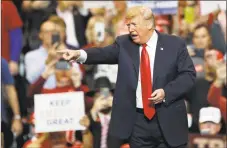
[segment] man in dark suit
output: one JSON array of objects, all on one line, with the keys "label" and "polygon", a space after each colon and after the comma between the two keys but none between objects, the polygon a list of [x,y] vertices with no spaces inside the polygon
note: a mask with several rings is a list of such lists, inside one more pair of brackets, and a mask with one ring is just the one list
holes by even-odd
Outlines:
[{"label": "man in dark suit", "polygon": [[69,50],[63,50],[59,52],[65,60],[89,64],[118,64],[118,75],[113,102],[111,119],[109,127],[109,132],[110,136],[109,141],[108,148],[118,148],[111,143],[117,139],[125,139],[129,138],[130,148],[175,147],[186,147],[188,139],[188,132],[186,108],[184,102],[184,96],[194,84],[196,75],[194,67],[183,40],[175,36],[166,35],[158,32],[154,29],[155,25],[154,16],[149,8],[141,6],[136,6],[128,9],[126,17],[126,21],[129,31],[129,35],[125,35],[117,37],[115,43],[106,47],[100,48],[92,48],[84,50],[75,51]]}]

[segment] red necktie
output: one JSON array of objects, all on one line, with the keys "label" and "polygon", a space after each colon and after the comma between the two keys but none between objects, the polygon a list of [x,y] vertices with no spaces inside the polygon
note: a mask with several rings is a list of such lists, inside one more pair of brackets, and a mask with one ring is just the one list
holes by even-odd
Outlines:
[{"label": "red necktie", "polygon": [[146,49],[147,44],[144,44],[142,48],[141,59],[140,65],[141,81],[142,92],[143,104],[144,113],[147,118],[151,120],[155,113],[155,111],[154,104],[147,98],[151,98],[152,90],[152,80],[151,75],[150,62],[148,53]]}]

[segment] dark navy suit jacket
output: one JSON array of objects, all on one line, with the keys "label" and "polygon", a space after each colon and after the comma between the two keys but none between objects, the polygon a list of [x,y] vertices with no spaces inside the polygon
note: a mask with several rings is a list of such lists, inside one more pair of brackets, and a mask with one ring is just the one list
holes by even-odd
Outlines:
[{"label": "dark navy suit jacket", "polygon": [[[194,66],[186,48],[185,42],[181,39],[179,37],[158,33],[158,41],[156,51],[153,74],[153,90],[163,88],[165,92],[165,98],[166,102],[155,106],[159,123],[162,131],[166,140],[170,146],[176,146],[187,143],[188,139],[188,131],[186,109],[184,102],[184,95],[191,89],[194,84],[196,76]],[[115,43],[106,47],[100,48],[94,48],[86,49],[87,57],[85,64],[118,64],[118,74],[115,92],[114,95],[112,112],[109,133],[113,136],[120,138],[128,138],[131,134],[136,116],[136,92],[138,80],[139,66],[140,62],[139,47],[140,45],[134,43],[131,39],[129,35],[124,35],[116,38]]]}]

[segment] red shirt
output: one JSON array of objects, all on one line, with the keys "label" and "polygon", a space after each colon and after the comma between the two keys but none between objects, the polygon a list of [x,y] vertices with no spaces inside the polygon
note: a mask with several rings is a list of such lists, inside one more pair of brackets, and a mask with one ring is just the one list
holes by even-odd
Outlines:
[{"label": "red shirt", "polygon": [[13,29],[22,27],[23,24],[21,19],[18,13],[17,9],[13,3],[14,2],[8,1],[2,1],[1,4],[2,13],[1,15],[2,19],[1,20],[1,45],[2,43],[1,50],[2,48],[1,53],[3,58],[4,57],[8,62],[10,59],[10,44],[9,35],[9,31]]},{"label": "red shirt", "polygon": [[212,85],[211,86],[208,93],[208,102],[215,107],[219,108],[221,112],[223,118],[225,122],[227,121],[227,117],[225,116],[227,116],[226,111],[227,113],[226,109],[227,97],[226,99],[223,95],[222,97],[222,88],[214,87],[216,86]]}]

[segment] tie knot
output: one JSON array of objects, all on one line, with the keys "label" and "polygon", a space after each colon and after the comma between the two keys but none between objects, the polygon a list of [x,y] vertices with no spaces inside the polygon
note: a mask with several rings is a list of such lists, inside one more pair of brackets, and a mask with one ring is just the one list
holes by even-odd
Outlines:
[{"label": "tie knot", "polygon": [[145,48],[147,47],[147,44],[142,44],[142,47]]}]

